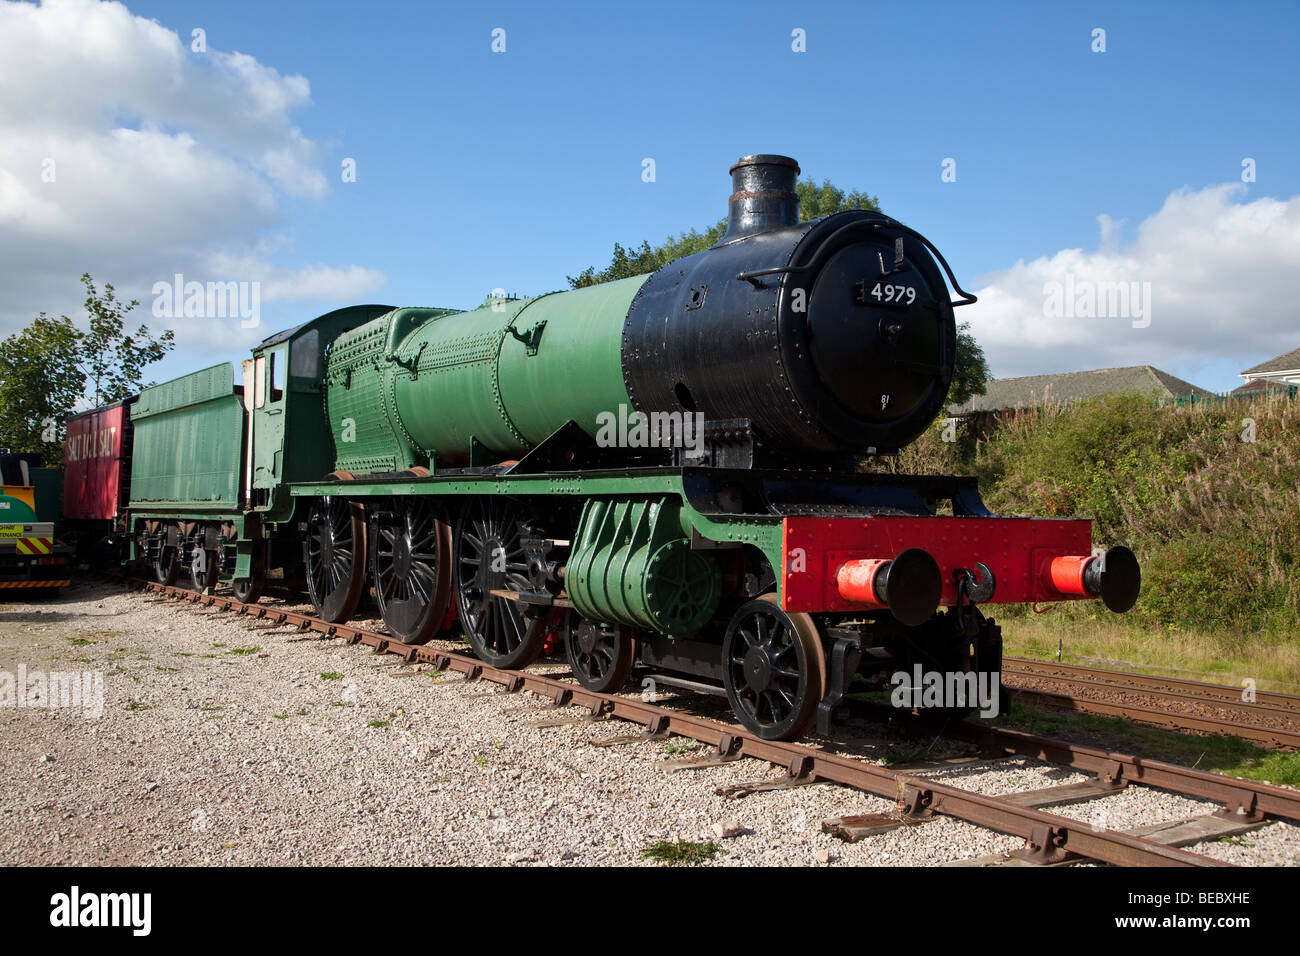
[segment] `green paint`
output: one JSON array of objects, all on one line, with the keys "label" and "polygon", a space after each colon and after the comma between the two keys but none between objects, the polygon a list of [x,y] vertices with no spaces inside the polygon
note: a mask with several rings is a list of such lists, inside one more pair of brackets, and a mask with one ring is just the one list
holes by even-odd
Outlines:
[{"label": "green paint", "polygon": [[167,503],[169,513],[177,510],[170,505],[239,508],[239,464],[242,460],[243,410],[240,398],[235,394],[232,363],[224,363],[144,390],[132,413],[134,436],[130,510],[148,510],[152,503]]},{"label": "green paint", "polygon": [[[379,503],[394,496],[431,495],[442,497],[454,508],[456,498],[475,495],[550,498],[560,494],[589,499],[588,508],[595,502],[609,503],[637,499],[650,499],[670,503],[675,515],[675,534],[662,538],[660,545],[675,536],[689,542],[691,529],[714,542],[749,544],[762,552],[774,570],[782,568],[782,518],[772,515],[704,514],[690,506],[682,481],[682,469],[661,468],[566,474],[451,476],[413,480],[402,478],[361,480],[347,483],[348,499],[364,503]],[[339,493],[339,484],[296,484],[289,489],[294,498],[306,499]]]},{"label": "green paint", "polygon": [[598,415],[631,405],[622,378],[621,337],[626,312],[645,279],[637,278],[457,313],[439,309],[400,309],[376,318],[337,339],[326,375],[328,416],[339,468],[358,474],[403,470],[416,465],[464,466],[517,458],[572,419],[595,438]]},{"label": "green paint", "polygon": [[[292,515],[293,503],[284,489],[285,482],[321,479],[335,469],[334,444],[324,405],[325,391],[322,382],[326,370],[325,351],[335,349],[344,337],[393,310],[382,305],[365,305],[341,309],[321,316],[271,340],[253,352],[255,360],[260,358],[261,403],[253,402],[253,489],[263,489],[252,501],[253,509],[265,513],[268,520],[288,520]],[[254,399],[258,398],[255,382],[246,382],[245,388],[254,387]],[[278,395],[273,386],[278,382],[281,387]],[[360,421],[356,433],[363,433]]]},{"label": "green paint", "polygon": [[359,474],[401,470],[427,462],[427,457],[404,432],[395,415],[393,393],[395,375],[402,370],[397,347],[416,328],[441,316],[455,314],[451,309],[397,309],[384,314],[338,336],[332,348],[325,377],[329,434],[332,438],[336,468]]},{"label": "green paint", "polygon": [[27,524],[36,523],[38,519],[35,511],[24,501],[16,497],[0,494],[0,524]]},{"label": "green paint", "polygon": [[695,633],[715,612],[722,588],[717,564],[712,558],[691,550],[679,501],[667,497],[660,499],[595,499],[585,505],[565,577],[566,591],[580,615],[591,621],[621,624],[656,631],[677,639]]}]

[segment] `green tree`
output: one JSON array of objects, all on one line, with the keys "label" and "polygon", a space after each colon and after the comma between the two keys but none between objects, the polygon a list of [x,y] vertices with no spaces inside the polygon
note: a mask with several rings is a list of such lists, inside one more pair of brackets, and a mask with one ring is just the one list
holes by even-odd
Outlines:
[{"label": "green tree", "polygon": [[[646,239],[637,247],[625,247],[615,242],[610,265],[601,270],[589,267],[577,275],[567,277],[571,288],[579,288],[653,272],[672,261],[707,249],[719,242],[726,231],[727,220],[723,218],[702,233],[695,229],[668,237],[663,243],[652,247]],[[800,221],[806,221],[848,209],[880,210],[877,198],[856,190],[847,194],[826,180],[819,185],[814,180],[806,179],[798,182],[795,188],[800,200]]]},{"label": "green tree", "polygon": [[80,279],[86,289],[85,307],[89,318],[89,327],[81,342],[81,361],[90,390],[89,396],[93,407],[113,402],[139,391],[142,386],[144,369],[163,358],[174,346],[174,332],[166,329],[158,338],[153,337],[147,326],[141,324],[133,334],[124,333],[124,317],[140,303],[137,299],[124,304],[116,299],[114,286],[106,283],[103,294],[99,293],[90,274],[83,274]]},{"label": "green tree", "polygon": [[52,317],[42,312],[30,325],[0,342],[0,446],[16,452],[40,453],[48,464],[55,466],[62,462],[63,424],[84,391],[85,377],[79,366],[81,333],[67,316]]},{"label": "green tree", "polygon": [[797,182],[796,192],[800,200],[800,222],[819,218],[845,210],[860,210],[881,211],[877,197],[856,190],[846,193],[824,179],[819,186],[814,180],[807,179]]},{"label": "green tree", "polygon": [[120,302],[111,283],[100,293],[88,273],[80,278],[86,290],[87,329],[83,331],[67,316],[52,317],[43,312],[27,327],[0,342],[0,446],[16,451],[39,452],[52,467],[62,463],[65,423],[81,403],[90,407],[119,400],[144,388],[143,371],[174,348],[174,334],[170,329],[155,337],[144,324],[131,333],[124,332],[124,318],[139,302]]},{"label": "green tree", "polygon": [[954,375],[949,389],[946,405],[950,408],[961,405],[976,395],[986,395],[986,382],[991,377],[989,368],[983,351],[974,338],[968,322],[960,322],[957,327],[957,337]]}]

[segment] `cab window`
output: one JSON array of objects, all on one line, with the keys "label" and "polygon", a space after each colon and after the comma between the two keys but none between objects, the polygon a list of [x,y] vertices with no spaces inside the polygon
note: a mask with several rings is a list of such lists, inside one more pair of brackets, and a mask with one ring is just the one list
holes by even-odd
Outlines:
[{"label": "cab window", "polygon": [[265,405],[266,399],[265,385],[266,377],[266,358],[260,355],[255,357],[253,373],[253,408],[261,408]]},{"label": "cab window", "polygon": [[280,348],[267,354],[267,383],[269,396],[268,401],[273,404],[282,400],[284,396],[284,387],[286,375],[286,349]]}]

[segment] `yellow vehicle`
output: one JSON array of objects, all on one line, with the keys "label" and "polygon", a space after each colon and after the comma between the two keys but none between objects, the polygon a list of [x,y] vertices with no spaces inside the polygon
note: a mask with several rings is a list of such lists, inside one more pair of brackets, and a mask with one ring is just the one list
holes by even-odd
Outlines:
[{"label": "yellow vehicle", "polygon": [[60,522],[61,470],[41,467],[41,459],[38,455],[0,453],[0,590],[33,589],[56,590],[69,584],[68,571],[72,549],[56,540],[57,526]]}]

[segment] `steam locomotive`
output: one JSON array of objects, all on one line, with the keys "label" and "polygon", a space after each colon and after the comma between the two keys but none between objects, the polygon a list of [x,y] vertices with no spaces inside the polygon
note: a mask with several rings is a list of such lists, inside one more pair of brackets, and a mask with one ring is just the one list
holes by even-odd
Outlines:
[{"label": "steam locomotive", "polygon": [[[715,246],[643,276],[467,310],[366,305],[338,310],[264,340],[244,364],[241,386],[229,362],[144,390],[118,419],[129,436],[128,501],[114,511],[115,492],[94,491],[134,554],[168,584],[185,569],[200,590],[229,582],[240,601],[257,601],[272,568],[303,582],[319,617],[346,622],[370,594],[394,638],[414,644],[458,631],[482,660],[521,669],[550,644],[562,645],[576,680],[596,691],[617,691],[639,665],[661,682],[725,695],[741,724],[766,739],[788,739],[829,729],[855,679],[884,686],[900,672],[998,679],[1002,633],[981,605],[1100,598],[1114,612],[1131,608],[1141,587],[1137,559],[1122,545],[1094,555],[1090,521],[998,517],[987,511],[973,478],[861,473],[855,461],[901,450],[931,424],[946,400],[955,361],[954,307],[973,302],[929,239],[880,212],[847,211],[800,224],[794,159],[752,154],[733,165],[727,232]],[[972,709],[946,702],[944,714]]]}]

